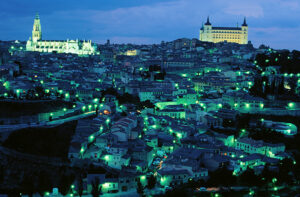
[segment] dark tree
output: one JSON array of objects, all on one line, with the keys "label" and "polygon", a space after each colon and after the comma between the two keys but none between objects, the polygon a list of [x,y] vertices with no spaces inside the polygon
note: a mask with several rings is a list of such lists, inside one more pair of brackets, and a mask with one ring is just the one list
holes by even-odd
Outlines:
[{"label": "dark tree", "polygon": [[45,93],[44,88],[41,86],[36,86],[35,89],[36,93],[37,93],[39,98],[43,98],[43,97]]},{"label": "dark tree", "polygon": [[74,181],[74,176],[72,175],[63,174],[61,177],[59,187],[60,192],[64,195],[67,195],[69,193],[71,185]]},{"label": "dark tree", "polygon": [[154,188],[156,184],[156,179],[154,175],[150,175],[148,178],[148,182],[147,187],[150,189]]},{"label": "dark tree", "polygon": [[278,175],[278,180],[282,183],[292,184],[293,178],[291,175],[292,175],[292,171],[295,166],[292,159],[287,158],[283,159],[280,163],[279,168],[279,173],[278,171],[279,177]]},{"label": "dark tree", "polygon": [[78,184],[77,185],[78,191],[78,195],[81,197],[83,193],[84,188],[83,187],[83,178],[81,174],[78,179]]},{"label": "dark tree", "polygon": [[4,179],[5,171],[4,170],[4,166],[0,165],[0,183],[1,185]]},{"label": "dark tree", "polygon": [[237,177],[233,176],[232,171],[228,170],[225,165],[224,167],[220,168],[215,171],[210,173],[210,177],[207,182],[207,185],[212,186],[230,186],[235,184],[236,182],[236,178]]},{"label": "dark tree", "polygon": [[23,179],[21,183],[21,189],[22,193],[29,195],[31,197],[32,197],[34,192],[35,192],[34,177],[30,175],[24,175]]},{"label": "dark tree", "polygon": [[100,184],[100,181],[98,177],[96,177],[92,182],[92,189],[91,193],[93,197],[99,197],[99,196],[101,192],[102,188]]},{"label": "dark tree", "polygon": [[137,184],[137,188],[136,189],[138,194],[143,194],[144,192],[144,187],[142,185],[140,180],[138,178]]},{"label": "dark tree", "polygon": [[121,111],[121,116],[125,116],[123,117],[127,116],[127,113],[123,111],[122,113]]},{"label": "dark tree", "polygon": [[281,79],[281,80],[278,86],[278,94],[281,95],[285,93],[284,83],[284,79]]},{"label": "dark tree", "polygon": [[239,178],[240,182],[240,184],[248,186],[258,186],[262,185],[262,183],[260,177],[256,176],[253,169],[248,168],[248,169],[241,174]]},{"label": "dark tree", "polygon": [[45,191],[49,191],[52,187],[50,186],[52,185],[51,181],[49,177],[50,177],[50,175],[44,171],[41,171],[38,175],[38,186],[37,184],[38,192],[42,195],[43,195]]}]

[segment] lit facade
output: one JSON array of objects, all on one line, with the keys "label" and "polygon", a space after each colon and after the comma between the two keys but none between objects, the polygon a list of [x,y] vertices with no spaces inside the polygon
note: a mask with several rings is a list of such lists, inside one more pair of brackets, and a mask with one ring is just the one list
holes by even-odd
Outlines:
[{"label": "lit facade", "polygon": [[62,41],[52,40],[42,40],[42,35],[40,19],[38,13],[34,19],[34,23],[32,32],[32,36],[27,42],[26,47],[26,51],[33,51],[49,53],[55,52],[60,53],[71,53],[81,55],[92,55],[96,54],[96,48],[92,43],[91,41],[87,41],[71,40]]},{"label": "lit facade", "polygon": [[242,44],[247,44],[248,42],[248,26],[246,23],[246,19],[244,19],[244,21],[241,27],[213,27],[209,20],[209,18],[207,18],[207,22],[202,27],[200,30],[200,34],[199,39],[200,41],[211,42],[215,43],[227,41],[228,42]]}]

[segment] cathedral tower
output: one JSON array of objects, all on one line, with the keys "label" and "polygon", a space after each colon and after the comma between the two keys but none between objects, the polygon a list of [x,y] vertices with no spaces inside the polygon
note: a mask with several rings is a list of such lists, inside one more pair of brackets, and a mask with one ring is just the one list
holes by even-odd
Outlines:
[{"label": "cathedral tower", "polygon": [[36,14],[36,16],[34,20],[34,23],[32,33],[32,41],[34,42],[38,41],[42,39],[42,35],[41,28],[40,19],[38,14]]}]

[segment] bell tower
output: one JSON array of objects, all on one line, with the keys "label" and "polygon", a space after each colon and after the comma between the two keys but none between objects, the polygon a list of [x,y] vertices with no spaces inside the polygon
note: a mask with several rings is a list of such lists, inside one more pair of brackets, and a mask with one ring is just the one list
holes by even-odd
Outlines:
[{"label": "bell tower", "polygon": [[42,39],[42,35],[41,28],[40,19],[38,13],[37,13],[35,17],[34,22],[32,33],[32,41],[34,42],[38,41]]}]

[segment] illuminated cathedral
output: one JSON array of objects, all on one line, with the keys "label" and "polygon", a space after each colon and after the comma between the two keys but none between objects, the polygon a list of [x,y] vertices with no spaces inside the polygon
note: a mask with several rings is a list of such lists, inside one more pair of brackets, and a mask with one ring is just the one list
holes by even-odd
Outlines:
[{"label": "illuminated cathedral", "polygon": [[244,21],[241,27],[213,27],[209,20],[208,16],[207,21],[204,25],[200,30],[200,34],[199,39],[201,41],[217,43],[226,41],[229,42],[241,44],[248,44],[248,26],[246,22],[246,20],[244,17]]},{"label": "illuminated cathedral", "polygon": [[26,50],[29,51],[33,51],[49,53],[55,52],[58,53],[71,53],[81,55],[92,55],[96,54],[96,46],[93,45],[91,41],[87,41],[71,40],[62,41],[54,40],[42,40],[42,35],[40,19],[38,13],[35,17],[33,26],[32,35],[27,42],[26,46]]}]

